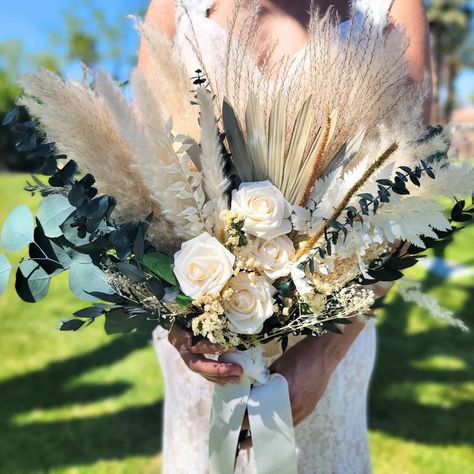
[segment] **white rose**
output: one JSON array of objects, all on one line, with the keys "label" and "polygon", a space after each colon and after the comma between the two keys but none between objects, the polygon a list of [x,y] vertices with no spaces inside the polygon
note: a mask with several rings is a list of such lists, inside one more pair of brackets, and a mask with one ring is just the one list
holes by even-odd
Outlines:
[{"label": "white rose", "polygon": [[260,239],[261,238],[256,239],[253,245],[253,254],[255,258],[262,266],[263,271],[268,278],[272,281],[285,276],[288,276],[291,270],[291,259],[295,252],[293,243],[289,237],[285,235],[268,240]]},{"label": "white rose", "polygon": [[289,233],[292,228],[289,218],[291,213],[290,206],[279,189],[274,186],[270,181],[263,181],[252,183],[242,183],[237,191],[234,190],[232,194],[232,209],[243,215],[245,219],[244,226],[244,231],[251,235],[269,240],[270,239],[280,235]]},{"label": "white rose", "polygon": [[180,287],[184,294],[194,299],[196,299],[208,293],[217,294],[221,291],[233,273],[233,267],[235,260],[235,256],[222,245],[218,240],[207,233],[204,233],[183,243],[180,250],[174,254],[174,272],[179,283]]},{"label": "white rose", "polygon": [[233,292],[229,299],[224,302],[224,307],[226,316],[229,321],[232,330],[240,334],[256,334],[261,331],[265,320],[272,316],[273,312],[273,306],[275,301],[273,297],[276,290],[263,276],[256,276],[253,286],[247,273],[241,272],[230,280],[229,285]]}]

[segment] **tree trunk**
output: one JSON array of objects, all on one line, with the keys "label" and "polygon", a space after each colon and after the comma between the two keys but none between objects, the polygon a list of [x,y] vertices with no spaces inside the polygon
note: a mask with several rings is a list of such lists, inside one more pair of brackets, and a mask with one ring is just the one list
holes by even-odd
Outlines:
[{"label": "tree trunk", "polygon": [[433,45],[433,69],[432,73],[433,77],[432,79],[433,89],[433,104],[432,117],[435,122],[441,122],[441,115],[440,92],[442,82],[443,62],[443,49],[442,40],[443,26],[437,22],[432,25]]},{"label": "tree trunk", "polygon": [[446,77],[447,85],[447,97],[445,107],[445,119],[447,123],[450,120],[452,112],[454,109],[456,100],[455,83],[458,73],[459,69],[456,60],[452,60],[447,62],[447,79]]}]

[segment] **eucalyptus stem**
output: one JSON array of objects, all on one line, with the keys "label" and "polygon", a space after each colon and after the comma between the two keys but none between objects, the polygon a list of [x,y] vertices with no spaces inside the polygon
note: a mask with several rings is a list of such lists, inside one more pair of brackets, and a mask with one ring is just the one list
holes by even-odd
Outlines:
[{"label": "eucalyptus stem", "polygon": [[[300,261],[299,266],[303,270],[307,264],[314,265],[314,257],[318,252],[323,258],[326,253],[331,254],[331,241],[335,246],[342,231],[346,236],[350,227],[353,227],[354,220],[358,219],[363,222],[363,216],[369,213],[369,206],[373,207],[373,213],[375,214],[381,203],[385,203],[389,202],[390,190],[399,194],[409,194],[405,184],[409,177],[415,185],[420,186],[419,179],[424,171],[430,178],[435,179],[432,167],[421,159],[421,166],[417,166],[414,170],[406,166],[399,167],[405,172],[397,171],[395,180],[382,179],[377,181],[379,191],[377,196],[375,197],[370,194],[363,194],[359,195],[361,198],[359,204],[360,207],[358,211],[353,207],[347,207],[342,209],[337,216],[338,218],[342,212],[346,211],[345,221],[342,223],[334,219],[327,220],[324,225],[313,245],[313,247],[324,234],[325,241],[322,245],[306,250],[308,253],[305,259]],[[334,230],[328,230],[331,226]]]}]

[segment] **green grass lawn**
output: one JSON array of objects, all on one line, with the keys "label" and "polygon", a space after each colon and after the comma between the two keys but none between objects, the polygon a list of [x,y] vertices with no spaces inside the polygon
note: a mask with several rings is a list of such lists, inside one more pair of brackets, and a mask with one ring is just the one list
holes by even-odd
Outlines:
[{"label": "green grass lawn", "polygon": [[[99,324],[77,333],[61,333],[54,330],[58,318],[84,306],[68,293],[66,277],[55,280],[47,297],[41,304],[31,305],[19,301],[12,284],[6,295],[0,297],[0,474],[33,473],[154,473],[160,470],[161,405],[163,394],[162,380],[150,342],[143,336],[107,337]],[[474,366],[473,335],[459,332],[429,318],[424,312],[403,303],[396,292],[392,292],[387,309],[379,313],[379,351],[370,404],[370,439],[375,473],[431,474],[474,473]],[[446,281],[415,268],[410,275],[423,279],[425,290],[439,296],[444,305],[455,310],[470,326],[474,327],[473,307],[474,303],[473,282],[469,280]],[[20,203],[28,203],[33,209],[37,201],[21,191],[25,176],[0,176],[0,223],[4,220],[9,209]],[[457,236],[454,243],[444,249],[448,259],[472,265],[474,230],[472,225],[469,230]]]}]

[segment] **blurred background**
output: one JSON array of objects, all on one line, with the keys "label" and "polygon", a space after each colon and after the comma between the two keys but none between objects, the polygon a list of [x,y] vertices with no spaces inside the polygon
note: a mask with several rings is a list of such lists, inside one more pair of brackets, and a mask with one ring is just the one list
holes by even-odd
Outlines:
[{"label": "blurred background", "polygon": [[[160,473],[161,415],[163,383],[150,341],[144,336],[107,337],[99,325],[77,333],[60,333],[54,329],[59,317],[67,316],[84,305],[70,296],[65,279],[57,278],[44,302],[33,305],[22,303],[16,295],[12,283],[6,294],[0,298],[0,474],[31,473]],[[378,357],[370,401],[370,440],[375,473],[433,474],[474,473],[474,337],[432,320],[423,310],[406,305],[394,289],[389,295],[387,308],[378,312],[379,338]],[[0,120],[12,107],[20,91],[15,83],[20,73],[45,66],[66,76],[82,77],[81,62],[93,66],[99,64],[109,70],[117,80],[125,81],[136,60],[138,40],[127,14],[144,15],[148,0],[55,0],[15,2],[0,0]],[[466,161],[474,158],[474,1],[452,0],[426,1],[432,34],[434,86],[434,121],[447,125],[452,134],[453,147]],[[474,229],[472,225],[447,244],[435,249],[422,264],[408,272],[409,277],[421,281],[425,292],[439,297],[443,305],[452,310],[470,326],[474,328]],[[0,128],[0,224],[14,205],[26,204],[34,211],[39,201],[21,190],[30,171],[14,151],[14,143],[5,128]]]}]

